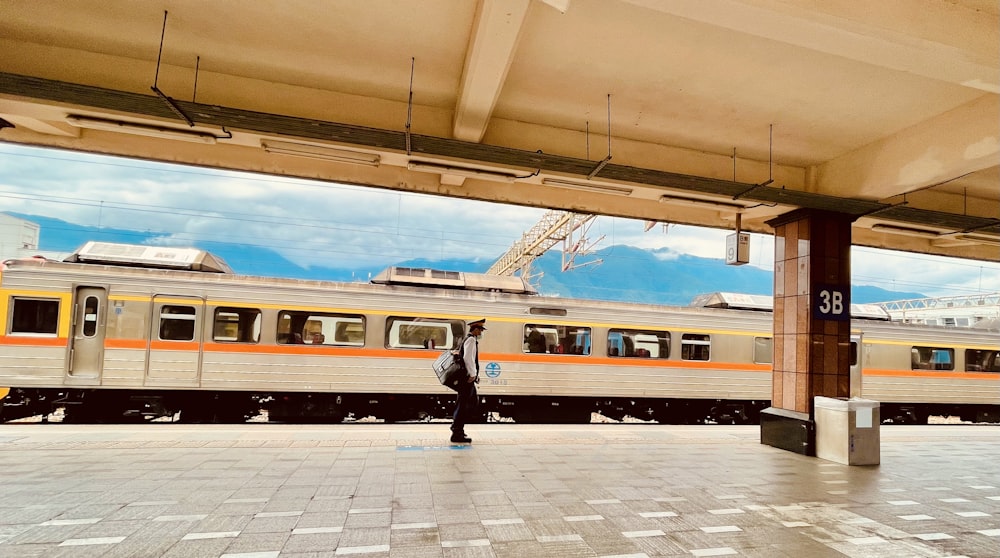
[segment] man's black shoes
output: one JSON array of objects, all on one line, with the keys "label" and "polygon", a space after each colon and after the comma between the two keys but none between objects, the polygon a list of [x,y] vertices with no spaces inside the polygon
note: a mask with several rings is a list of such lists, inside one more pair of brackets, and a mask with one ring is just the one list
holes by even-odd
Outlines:
[{"label": "man's black shoes", "polygon": [[452,435],[450,439],[451,443],[471,443],[472,439],[466,436],[464,432],[464,425],[460,428],[455,428],[459,425],[452,424],[450,428],[452,431]]}]

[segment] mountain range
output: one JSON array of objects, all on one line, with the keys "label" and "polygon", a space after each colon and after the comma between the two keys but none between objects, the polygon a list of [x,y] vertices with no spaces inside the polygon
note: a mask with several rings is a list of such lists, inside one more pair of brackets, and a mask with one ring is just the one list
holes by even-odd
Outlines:
[{"label": "mountain range", "polygon": [[[668,250],[651,251],[624,245],[615,245],[592,252],[585,261],[602,260],[599,264],[583,266],[566,272],[562,272],[562,254],[552,250],[537,258],[532,267],[532,281],[541,295],[671,305],[688,305],[696,295],[720,291],[771,296],[773,286],[772,272],[751,266],[728,266],[721,260],[674,253]],[[301,267],[271,249],[252,245],[199,240],[195,246],[221,257],[239,274],[335,281],[366,281],[383,268],[367,267],[347,268]],[[87,241],[95,240],[146,245],[160,233],[83,226],[44,216],[7,213],[40,225],[39,250],[49,252],[72,252]],[[430,268],[465,272],[484,273],[493,262],[458,259],[436,260],[413,259],[397,262],[397,266]],[[871,303],[925,297],[922,293],[891,291],[868,285],[853,285],[851,294],[853,303]]]}]

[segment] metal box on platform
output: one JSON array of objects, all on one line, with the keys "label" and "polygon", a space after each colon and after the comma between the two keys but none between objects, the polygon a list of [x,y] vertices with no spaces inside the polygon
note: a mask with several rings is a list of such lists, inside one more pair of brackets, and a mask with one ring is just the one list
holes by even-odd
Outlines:
[{"label": "metal box on platform", "polygon": [[832,398],[817,396],[814,400],[815,409],[816,457],[848,465],[878,465],[880,461],[880,402],[856,398]]}]

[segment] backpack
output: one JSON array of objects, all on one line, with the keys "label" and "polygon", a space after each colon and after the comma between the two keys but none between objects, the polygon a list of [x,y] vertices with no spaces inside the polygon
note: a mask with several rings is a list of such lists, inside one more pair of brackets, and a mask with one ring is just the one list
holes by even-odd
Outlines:
[{"label": "backpack", "polygon": [[[438,376],[438,381],[447,388],[457,391],[462,382],[467,382],[467,378],[468,374],[465,369],[465,341],[466,337],[462,342],[457,351],[447,350],[435,359],[431,367]],[[476,375],[476,383],[479,383],[479,373],[477,370]]]},{"label": "backpack", "polygon": [[465,381],[467,375],[464,364],[464,339],[462,345],[458,351],[446,350],[435,360],[432,366],[441,384],[457,392],[459,388],[460,383]]}]

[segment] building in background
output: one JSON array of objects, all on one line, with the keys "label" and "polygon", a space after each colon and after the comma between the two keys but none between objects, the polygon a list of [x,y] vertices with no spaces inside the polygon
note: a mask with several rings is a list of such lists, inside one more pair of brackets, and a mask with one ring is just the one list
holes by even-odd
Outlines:
[{"label": "building in background", "polygon": [[37,256],[41,256],[52,259],[62,259],[68,255],[66,252],[43,251],[39,249],[40,225],[30,221],[6,214],[0,212],[0,261],[10,259]]}]

